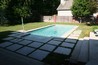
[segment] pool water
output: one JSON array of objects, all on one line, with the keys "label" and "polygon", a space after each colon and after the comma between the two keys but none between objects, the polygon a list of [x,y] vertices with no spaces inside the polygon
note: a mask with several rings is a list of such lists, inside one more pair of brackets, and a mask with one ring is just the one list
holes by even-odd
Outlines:
[{"label": "pool water", "polygon": [[76,26],[70,25],[53,25],[51,26],[47,26],[49,27],[42,28],[32,31],[28,32],[32,35],[33,33],[33,35],[37,35],[51,37],[60,37],[66,33],[67,33],[71,30],[74,29],[72,28]]}]

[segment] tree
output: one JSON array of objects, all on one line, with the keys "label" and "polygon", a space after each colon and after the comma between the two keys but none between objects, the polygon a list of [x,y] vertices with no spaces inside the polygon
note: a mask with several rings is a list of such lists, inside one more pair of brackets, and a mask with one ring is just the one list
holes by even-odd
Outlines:
[{"label": "tree", "polygon": [[59,5],[59,0],[45,0],[43,1],[44,13],[47,15],[53,15],[57,13],[57,10],[56,10]]},{"label": "tree", "polygon": [[80,22],[82,22],[82,19],[85,17],[87,17],[91,15],[95,12],[96,12],[96,8],[95,3],[93,3],[88,0],[74,0],[72,8],[71,8],[73,16],[74,16],[80,19]]},{"label": "tree", "polygon": [[30,4],[31,0],[17,0],[18,2],[14,8],[15,13],[19,15],[21,17],[22,27],[24,31],[23,20],[24,18],[30,15]]},{"label": "tree", "polygon": [[20,19],[21,16],[21,22],[23,19],[24,23],[25,21],[29,22],[34,21],[40,21],[41,20],[40,16],[43,15],[52,15],[56,14],[56,8],[57,8],[59,4],[59,0],[49,0],[51,1],[47,0],[0,0],[0,24],[5,24],[6,20],[8,23],[9,24],[19,24],[20,22],[19,23]]},{"label": "tree", "polygon": [[98,13],[98,0],[90,0],[92,4],[93,3],[97,8],[96,10]]},{"label": "tree", "polygon": [[6,12],[6,8],[7,8],[10,1],[11,0],[0,0],[0,24],[3,25],[6,20],[5,16]]}]

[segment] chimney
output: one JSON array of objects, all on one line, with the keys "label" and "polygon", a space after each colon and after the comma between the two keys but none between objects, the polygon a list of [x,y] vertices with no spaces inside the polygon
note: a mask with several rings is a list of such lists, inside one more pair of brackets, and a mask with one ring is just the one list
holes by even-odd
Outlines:
[{"label": "chimney", "polygon": [[63,6],[65,4],[66,0],[61,0],[60,4],[61,3]]}]

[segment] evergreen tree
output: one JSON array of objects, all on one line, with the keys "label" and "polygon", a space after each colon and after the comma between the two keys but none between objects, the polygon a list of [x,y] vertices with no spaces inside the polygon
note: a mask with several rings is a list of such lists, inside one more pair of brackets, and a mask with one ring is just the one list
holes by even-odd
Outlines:
[{"label": "evergreen tree", "polygon": [[82,22],[83,17],[87,17],[91,15],[95,12],[96,12],[96,8],[95,3],[92,3],[88,0],[74,0],[72,8],[71,8],[73,16],[74,16],[80,19],[80,22]]}]

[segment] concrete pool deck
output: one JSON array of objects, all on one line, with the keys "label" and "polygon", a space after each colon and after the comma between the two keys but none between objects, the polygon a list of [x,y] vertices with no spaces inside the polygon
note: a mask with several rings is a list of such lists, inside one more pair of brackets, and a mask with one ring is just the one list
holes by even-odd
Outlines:
[{"label": "concrete pool deck", "polygon": [[[7,36],[9,37],[2,39],[6,42],[1,43],[0,46],[0,63],[1,61],[0,65],[33,65],[31,64],[38,65],[48,65],[43,62],[43,61],[49,54],[54,53],[60,54],[68,56],[71,55],[72,51],[72,50],[76,44],[78,40],[79,35],[80,35],[81,31],[80,30],[76,31],[78,30],[74,31],[71,35],[68,36],[70,37],[64,38],[48,37],[40,36],[25,34],[26,33],[15,32],[9,35]],[[77,31],[79,34],[75,34]]]},{"label": "concrete pool deck", "polygon": [[76,46],[73,51],[72,56],[71,54],[70,61],[72,63],[79,63],[76,65],[81,65],[82,62],[82,65],[98,65],[98,37],[96,36],[95,36],[94,32],[90,32],[90,37],[86,37],[82,38],[77,42]]}]

